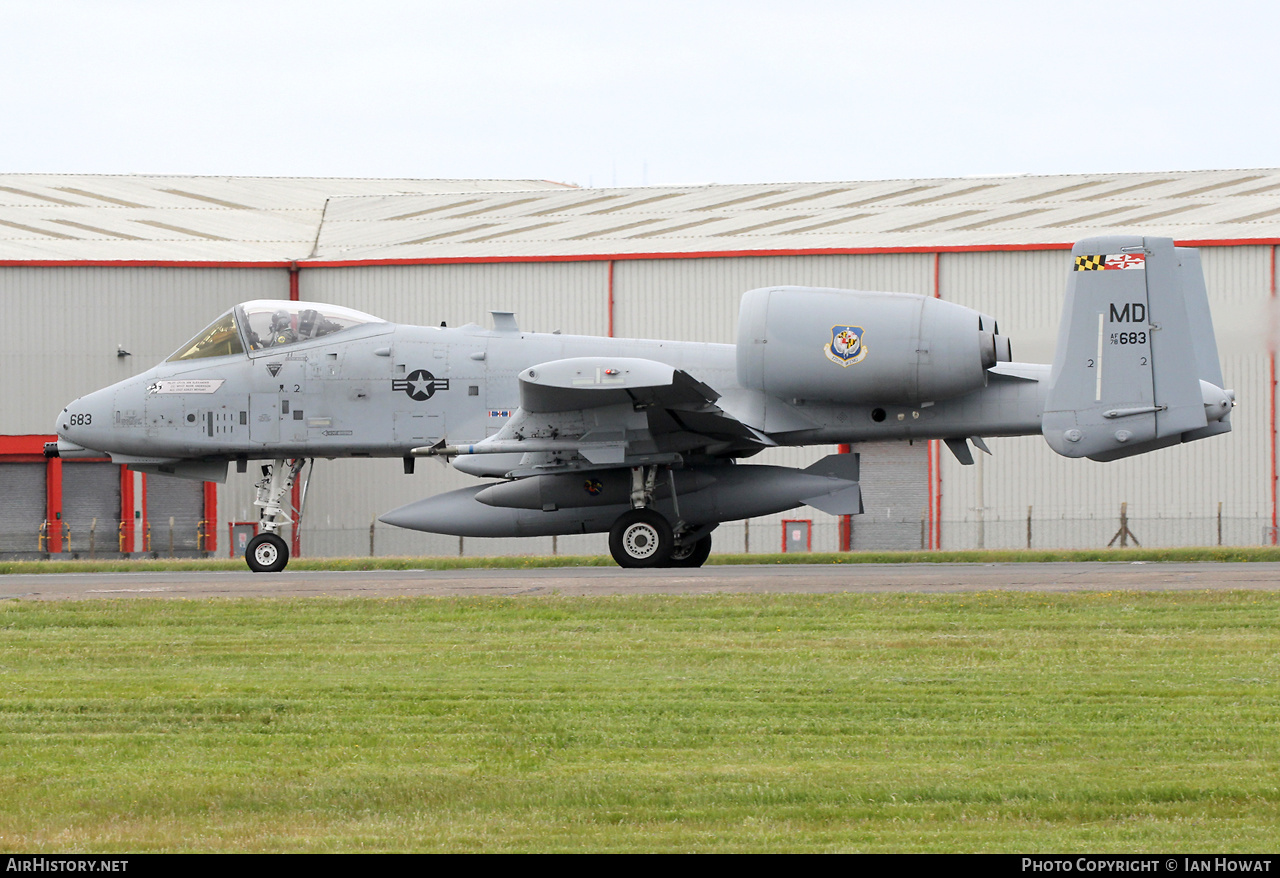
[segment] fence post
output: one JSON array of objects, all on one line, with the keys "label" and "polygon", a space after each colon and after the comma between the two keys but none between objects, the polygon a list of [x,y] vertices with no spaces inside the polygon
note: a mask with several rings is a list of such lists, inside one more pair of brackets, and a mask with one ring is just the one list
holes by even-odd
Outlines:
[{"label": "fence post", "polygon": [[369,557],[375,557],[375,532],[376,518],[371,520],[369,531]]},{"label": "fence post", "polygon": [[1218,501],[1217,516],[1217,544],[1220,548],[1223,544],[1222,535],[1222,513],[1223,501]]},{"label": "fence post", "polygon": [[91,560],[96,558],[96,525],[97,519],[95,516],[91,521],[89,540],[89,554]]},{"label": "fence post", "polygon": [[1032,547],[1032,506],[1029,504],[1027,511],[1026,538],[1026,547],[1029,551]]},{"label": "fence post", "polygon": [[744,554],[750,554],[750,520],[746,519],[744,522]]},{"label": "fence post", "polygon": [[1134,545],[1140,547],[1140,543],[1128,526],[1127,519],[1127,501],[1121,503],[1120,518],[1120,524],[1119,529],[1108,544],[1108,549],[1119,539],[1121,548],[1127,548],[1128,540],[1132,539]]},{"label": "fence post", "polygon": [[169,516],[169,557],[174,558],[174,530],[175,520],[173,516]]}]

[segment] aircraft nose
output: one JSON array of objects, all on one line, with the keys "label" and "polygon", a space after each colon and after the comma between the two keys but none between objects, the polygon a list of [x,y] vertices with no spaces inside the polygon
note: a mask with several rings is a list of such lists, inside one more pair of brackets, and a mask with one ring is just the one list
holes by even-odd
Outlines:
[{"label": "aircraft nose", "polygon": [[55,430],[60,439],[85,449],[108,450],[104,444],[111,421],[113,393],[108,388],[81,397],[66,406],[56,419]]}]

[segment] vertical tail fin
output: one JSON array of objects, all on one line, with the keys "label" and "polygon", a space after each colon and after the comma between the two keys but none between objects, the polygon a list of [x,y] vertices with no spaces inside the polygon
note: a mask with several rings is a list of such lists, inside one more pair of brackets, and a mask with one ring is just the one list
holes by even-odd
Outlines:
[{"label": "vertical tail fin", "polygon": [[1072,249],[1073,263],[1041,430],[1049,445],[1062,456],[1113,460],[1228,431],[1233,394],[1224,389],[1198,251],[1175,247],[1172,239],[1112,236],[1082,240]]}]

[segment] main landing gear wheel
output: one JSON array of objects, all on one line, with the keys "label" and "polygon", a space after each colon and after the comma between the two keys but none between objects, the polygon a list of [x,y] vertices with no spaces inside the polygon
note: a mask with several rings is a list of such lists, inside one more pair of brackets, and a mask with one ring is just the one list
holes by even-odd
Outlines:
[{"label": "main landing gear wheel", "polygon": [[289,553],[287,545],[281,537],[273,533],[263,533],[250,540],[246,548],[245,559],[250,569],[255,573],[266,572],[281,572],[286,566],[289,559]]},{"label": "main landing gear wheel", "polygon": [[618,518],[611,529],[609,543],[612,556],[621,567],[630,568],[661,567],[667,565],[674,546],[674,538],[671,526],[662,515],[648,508],[632,509]]},{"label": "main landing gear wheel", "polygon": [[692,568],[701,567],[710,555],[712,540],[711,535],[708,534],[695,542],[675,547],[670,555],[669,566],[674,567]]}]

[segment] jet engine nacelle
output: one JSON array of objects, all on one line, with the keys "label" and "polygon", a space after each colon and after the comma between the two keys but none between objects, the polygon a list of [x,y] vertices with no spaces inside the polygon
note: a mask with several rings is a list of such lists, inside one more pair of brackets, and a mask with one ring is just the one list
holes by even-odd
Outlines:
[{"label": "jet engine nacelle", "polygon": [[960,396],[985,387],[989,367],[1010,359],[1009,341],[996,333],[993,319],[957,304],[918,295],[795,287],[774,287],[750,291],[742,298],[737,341],[737,374],[740,385],[780,398],[815,400],[854,404],[911,404]]}]

